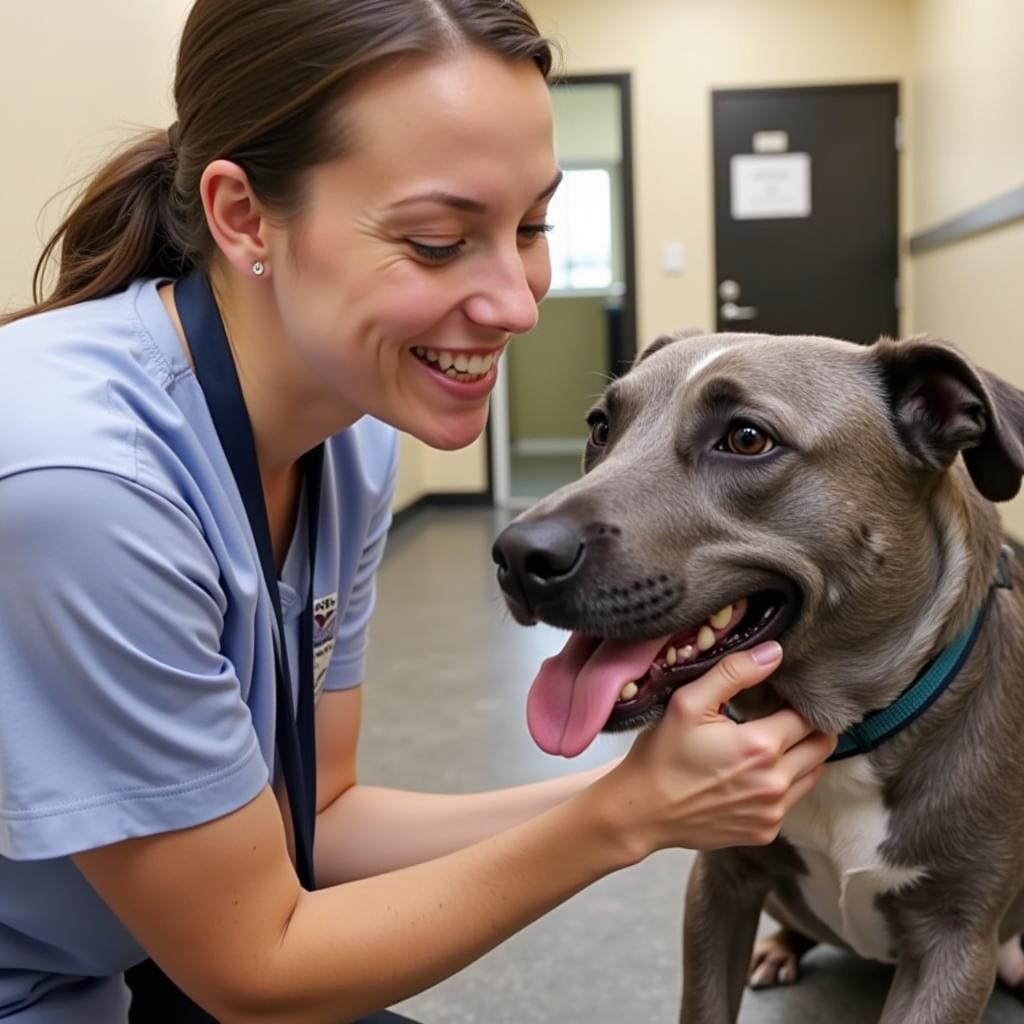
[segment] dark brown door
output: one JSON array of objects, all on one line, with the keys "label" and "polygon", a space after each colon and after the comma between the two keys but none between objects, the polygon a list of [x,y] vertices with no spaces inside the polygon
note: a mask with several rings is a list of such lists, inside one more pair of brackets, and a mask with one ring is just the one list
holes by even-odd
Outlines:
[{"label": "dark brown door", "polygon": [[896,85],[855,86],[715,91],[713,96],[716,250],[718,330],[828,335],[863,342],[898,331],[898,93]]}]

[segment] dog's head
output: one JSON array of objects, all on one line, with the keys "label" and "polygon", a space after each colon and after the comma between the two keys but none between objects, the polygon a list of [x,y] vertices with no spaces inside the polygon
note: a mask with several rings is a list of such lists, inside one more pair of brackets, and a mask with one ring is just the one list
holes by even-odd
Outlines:
[{"label": "dog's head", "polygon": [[726,653],[778,637],[787,651],[783,668],[746,700],[755,713],[785,701],[822,728],[840,730],[893,697],[920,665],[892,668],[900,650],[919,660],[928,655],[963,593],[977,546],[967,530],[985,535],[984,559],[996,558],[998,523],[987,501],[1006,500],[1018,492],[1024,467],[1024,393],[978,369],[949,345],[924,339],[860,346],[827,338],[688,334],[660,339],[646,349],[628,374],[611,384],[591,412],[584,476],[536,505],[506,528],[494,546],[498,577],[512,614],[524,625],[540,620],[573,632],[564,652],[544,664],[530,697],[530,729],[543,748],[571,756],[584,748],[601,728],[629,728],[656,719],[673,689],[695,678]]}]

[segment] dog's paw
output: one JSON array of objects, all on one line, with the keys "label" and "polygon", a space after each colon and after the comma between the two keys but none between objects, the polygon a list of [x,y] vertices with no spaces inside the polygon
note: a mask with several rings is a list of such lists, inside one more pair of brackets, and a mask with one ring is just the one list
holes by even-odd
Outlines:
[{"label": "dog's paw", "polygon": [[1021,943],[1021,936],[1017,935],[1006,942],[1000,947],[997,962],[997,973],[999,981],[1016,995],[1018,999],[1024,1000],[1024,950]]},{"label": "dog's paw", "polygon": [[749,986],[753,989],[758,989],[793,984],[799,980],[799,963],[802,956],[813,944],[803,936],[789,929],[781,929],[771,935],[756,942],[754,949],[748,979]]}]

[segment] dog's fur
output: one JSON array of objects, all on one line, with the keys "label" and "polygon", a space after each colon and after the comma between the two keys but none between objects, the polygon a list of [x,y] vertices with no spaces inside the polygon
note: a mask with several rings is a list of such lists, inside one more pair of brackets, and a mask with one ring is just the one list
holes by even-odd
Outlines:
[{"label": "dog's fur", "polygon": [[[975,367],[951,346],[921,338],[864,347],[823,338],[690,334],[659,339],[643,353],[630,373],[611,385],[596,408],[610,423],[606,445],[588,445],[584,477],[539,503],[516,522],[568,521],[580,532],[587,559],[557,592],[508,595],[516,617],[623,640],[672,634],[781,576],[799,591],[799,611],[783,635],[784,663],[768,681],[734,703],[742,717],[757,717],[788,704],[821,730],[840,732],[896,699],[925,664],[966,628],[990,592],[1002,540],[994,502],[1016,494],[1024,467],[1024,393]],[[1012,589],[995,590],[983,631],[959,675],[925,714],[874,752],[830,765],[818,787],[789,814],[772,845],[699,854],[687,890],[682,1021],[690,1024],[735,1022],[762,906],[786,928],[757,953],[752,980],[758,984],[794,981],[798,957],[818,940],[897,964],[882,1024],[970,1024],[980,1020],[998,971],[1011,986],[1023,984],[1024,960],[1017,937],[1024,924],[1024,582],[1015,564]],[[720,450],[720,441],[736,421],[751,421],[776,438],[776,450],[754,458]],[[672,597],[637,613],[658,577]]]}]

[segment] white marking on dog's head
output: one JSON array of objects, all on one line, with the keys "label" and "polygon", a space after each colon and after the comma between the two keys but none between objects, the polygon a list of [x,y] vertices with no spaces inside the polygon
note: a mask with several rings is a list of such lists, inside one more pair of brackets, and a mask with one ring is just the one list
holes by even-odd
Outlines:
[{"label": "white marking on dog's head", "polygon": [[724,346],[710,351],[702,355],[688,371],[686,377],[687,382],[693,381],[694,377],[720,356],[731,349],[734,346]]}]

